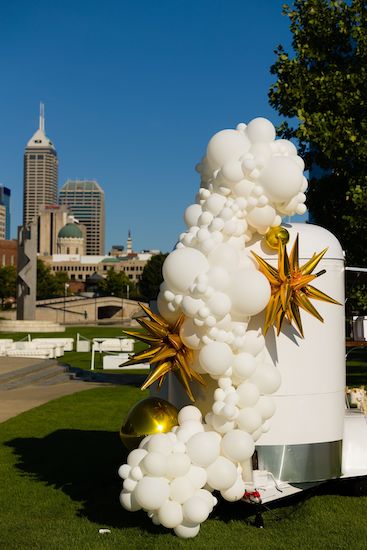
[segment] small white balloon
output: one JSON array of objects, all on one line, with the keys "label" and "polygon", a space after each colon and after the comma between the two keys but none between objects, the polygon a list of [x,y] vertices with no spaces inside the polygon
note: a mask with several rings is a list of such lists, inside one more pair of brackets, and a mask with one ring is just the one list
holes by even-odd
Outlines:
[{"label": "small white balloon", "polygon": [[221,491],[221,494],[224,499],[230,502],[234,502],[240,500],[244,495],[246,487],[245,488],[245,483],[240,476],[239,476],[233,485],[229,488],[225,490]]},{"label": "small white balloon", "polygon": [[230,311],[231,307],[231,301],[227,294],[220,292],[215,292],[207,302],[207,306],[215,317],[219,318],[223,318]]},{"label": "small white balloon", "polygon": [[168,463],[168,456],[159,452],[149,452],[143,459],[140,464],[140,465],[143,470],[148,476],[159,477],[165,477],[167,471]]},{"label": "small white balloon", "polygon": [[160,433],[158,434],[154,434],[148,442],[147,449],[149,452],[153,452],[160,453],[164,455],[169,455],[172,451],[172,443],[169,437],[164,433]]},{"label": "small white balloon", "polygon": [[191,421],[201,422],[202,418],[202,414],[200,410],[196,407],[192,405],[189,405],[184,407],[179,411],[178,416],[178,421],[181,426],[184,422]]},{"label": "small white balloon", "polygon": [[206,485],[207,481],[207,476],[206,469],[198,466],[192,465],[191,465],[186,475],[186,476],[193,484],[196,489],[200,489]]},{"label": "small white balloon", "polygon": [[241,409],[238,416],[237,421],[238,425],[240,429],[251,434],[261,426],[262,422],[262,418],[259,412],[255,409],[251,407],[246,407]]},{"label": "small white balloon", "polygon": [[189,538],[194,538],[199,533],[200,529],[200,524],[196,525],[192,525],[191,523],[181,523],[181,524],[174,528],[174,531],[177,536],[184,539]]},{"label": "small white balloon", "polygon": [[122,479],[126,479],[130,474],[130,472],[132,468],[128,464],[124,464],[120,466],[118,470],[118,474]]},{"label": "small white balloon", "polygon": [[275,128],[269,120],[262,117],[257,117],[249,122],[246,129],[246,133],[251,142],[270,142],[275,140],[276,134]]},{"label": "small white balloon", "polygon": [[281,376],[279,370],[275,366],[268,364],[258,366],[254,374],[251,378],[251,381],[256,384],[259,390],[263,394],[270,394],[276,392],[279,388],[281,384]]},{"label": "small white balloon", "polygon": [[[243,352],[235,355],[234,356],[233,368],[233,372],[239,379],[244,380],[250,377],[254,373],[256,366],[256,362],[254,357],[251,353]],[[241,344],[243,345],[244,340],[241,340]]]},{"label": "small white balloon", "polygon": [[262,351],[265,345],[265,340],[263,336],[259,331],[251,330],[247,331],[244,337],[243,351],[255,356]]},{"label": "small white balloon", "polygon": [[123,490],[120,494],[120,495],[119,499],[122,506],[127,510],[132,512],[137,511],[141,509],[141,507],[138,503],[134,494],[135,493],[127,492]]},{"label": "small white balloon", "polygon": [[270,397],[266,396],[261,396],[257,404],[256,403],[256,408],[259,412],[264,420],[271,418],[275,412],[276,407],[275,404],[274,400]]},{"label": "small white balloon", "polygon": [[128,465],[132,468],[139,465],[139,464],[147,454],[147,450],[138,448],[139,449],[135,449],[129,453],[127,460]]},{"label": "small white balloon", "polygon": [[241,408],[254,406],[258,402],[260,395],[259,389],[256,384],[249,382],[244,382],[237,388],[238,402],[238,406]]},{"label": "small white balloon", "polygon": [[250,146],[249,140],[239,131],[230,129],[226,129],[215,134],[210,140],[207,149],[207,157],[209,162],[213,168],[218,168],[229,162],[237,160],[245,153],[247,152]]}]

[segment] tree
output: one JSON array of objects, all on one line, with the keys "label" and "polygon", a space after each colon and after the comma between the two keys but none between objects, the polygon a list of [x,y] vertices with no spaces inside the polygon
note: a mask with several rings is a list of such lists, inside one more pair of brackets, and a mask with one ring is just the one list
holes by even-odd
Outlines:
[{"label": "tree", "polygon": [[1,307],[4,308],[7,299],[16,297],[16,281],[17,275],[15,266],[4,266],[0,268],[0,293]]},{"label": "tree", "polygon": [[[270,104],[283,116],[292,120],[280,125],[280,134],[287,139],[296,138],[310,174],[310,183],[307,195],[307,203],[314,223],[324,226],[338,237],[346,253],[348,265],[367,266],[367,218],[366,214],[367,198],[367,0],[353,0],[346,2],[339,0],[295,0],[291,6],[284,6],[284,14],[289,17],[294,55],[290,56],[280,44],[276,50],[277,59],[270,72],[278,77],[270,89],[269,96]],[[354,299],[354,305],[367,309],[367,299],[363,293]]]},{"label": "tree", "polygon": [[58,272],[57,274],[53,274],[49,266],[45,264],[42,260],[38,259],[37,262],[37,299],[44,299],[63,296],[65,291],[65,285],[68,281],[68,277],[66,272]]},{"label": "tree", "polygon": [[98,290],[101,295],[109,296],[113,295],[121,298],[126,297],[126,286],[132,287],[132,284],[127,275],[123,272],[118,272],[111,268],[110,268],[107,273],[106,277],[98,283]]},{"label": "tree", "polygon": [[139,288],[143,298],[147,301],[154,300],[157,298],[159,291],[160,286],[163,281],[162,268],[164,261],[168,254],[163,254],[162,253],[152,256],[145,266],[139,283]]}]

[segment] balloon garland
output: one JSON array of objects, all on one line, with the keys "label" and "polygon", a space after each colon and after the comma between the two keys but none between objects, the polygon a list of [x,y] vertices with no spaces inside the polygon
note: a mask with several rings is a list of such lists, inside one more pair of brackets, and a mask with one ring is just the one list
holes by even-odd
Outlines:
[{"label": "balloon garland", "polygon": [[[124,481],[120,501],[127,510],[134,511],[143,508],[154,523],[173,529],[178,536],[185,538],[195,537],[216,503],[213,491],[219,491],[225,500],[234,501],[241,499],[247,489],[253,490],[251,460],[256,440],[269,429],[268,421],[276,410],[271,396],[280,386],[280,373],[275,366],[265,361],[265,340],[261,330],[247,330],[250,318],[268,308],[268,325],[275,322],[280,330],[284,320],[293,321],[297,318],[296,326],[302,331],[298,308],[310,303],[308,298],[331,299],[316,295],[309,283],[316,275],[310,275],[321,255],[312,259],[312,264],[298,267],[298,247],[293,247],[290,260],[284,247],[288,239],[286,230],[279,228],[283,215],[304,214],[307,182],[303,174],[304,164],[291,141],[275,138],[275,127],[265,118],[256,118],[247,125],[240,123],[235,130],[228,129],[215,134],[209,142],[206,155],[197,167],[202,183],[195,203],[187,208],[184,217],[188,230],[181,234],[175,250],[167,258],[163,266],[163,281],[157,302],[160,315],[155,317],[151,310],[145,310],[150,320],[144,323],[150,334],[146,336],[149,349],[130,361],[149,360],[155,367],[145,385],[156,379],[161,379],[170,371],[177,373],[191,398],[190,381],[205,374],[217,381],[210,412],[203,418],[200,410],[192,405],[182,408],[178,414],[178,424],[167,433],[150,434],[128,455],[127,463],[120,467],[119,474]],[[268,245],[279,250],[279,269],[272,268],[257,256],[249,254],[248,245],[262,234]]]}]

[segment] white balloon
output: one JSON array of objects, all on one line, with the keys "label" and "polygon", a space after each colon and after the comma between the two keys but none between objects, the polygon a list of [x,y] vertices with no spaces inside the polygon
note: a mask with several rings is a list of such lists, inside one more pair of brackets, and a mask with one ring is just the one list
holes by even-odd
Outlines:
[{"label": "white balloon", "polygon": [[223,437],[221,445],[222,452],[226,457],[235,462],[241,462],[246,459],[251,457],[255,449],[254,443],[252,437],[247,433],[241,430],[237,429],[227,433]]},{"label": "white balloon", "polygon": [[232,364],[233,360],[233,354],[228,344],[221,342],[212,342],[202,347],[200,351],[199,356],[199,362],[203,369],[210,374],[218,376],[223,375]]},{"label": "white balloon", "polygon": [[262,418],[259,412],[255,409],[251,407],[246,407],[241,409],[238,416],[237,421],[239,428],[251,434],[261,426],[262,422]]},{"label": "white balloon", "polygon": [[141,507],[138,503],[134,494],[134,493],[127,492],[123,490],[120,494],[120,495],[119,499],[122,506],[127,510],[132,512],[137,511],[141,509]]},{"label": "white balloon", "polygon": [[153,452],[160,453],[164,455],[169,455],[172,451],[172,443],[169,437],[164,433],[160,433],[158,434],[154,434],[148,442],[147,449],[149,452]]},{"label": "white balloon", "polygon": [[139,466],[135,466],[137,467],[132,468],[130,475],[133,480],[138,481],[143,478],[143,473],[140,467]]},{"label": "white balloon", "polygon": [[227,129],[219,132],[214,135],[209,142],[207,149],[207,157],[209,162],[214,168],[218,168],[231,161],[237,160],[249,149],[250,145],[249,141],[243,134],[236,130]]},{"label": "white balloon", "polygon": [[165,477],[167,472],[168,464],[168,456],[159,452],[149,452],[143,459],[140,465],[143,470],[148,476],[159,477]]},{"label": "white balloon", "polygon": [[210,310],[212,314],[219,318],[223,318],[230,311],[231,307],[231,301],[227,294],[220,292],[215,292],[207,302],[207,306]]},{"label": "white balloon", "polygon": [[212,424],[214,428],[218,433],[223,434],[224,434],[234,429],[235,423],[233,420],[228,420],[225,416],[219,415],[213,415],[212,422]]},{"label": "white balloon", "polygon": [[118,474],[122,479],[126,479],[130,474],[130,472],[132,468],[128,464],[124,464],[120,466],[118,470]]},{"label": "white balloon", "polygon": [[183,477],[179,477],[173,480],[170,485],[170,499],[182,504],[187,500],[194,494],[196,489],[191,481],[188,477],[184,476]]},{"label": "white balloon", "polygon": [[174,323],[179,317],[181,312],[179,310],[175,311],[173,311],[169,308],[169,304],[165,298],[163,292],[161,291],[158,296],[157,301],[157,307],[159,312],[164,319],[170,323]]},{"label": "white balloon", "polygon": [[244,382],[237,388],[238,402],[238,406],[241,408],[254,406],[258,402],[260,395],[259,389],[256,384],[249,382]]},{"label": "white balloon", "polygon": [[302,186],[303,180],[303,175],[302,171],[292,157],[282,157],[278,156],[271,158],[261,173],[261,178],[260,180],[266,191],[267,196],[272,200],[278,202],[282,202],[287,201],[299,192]]},{"label": "white balloon", "polygon": [[268,120],[262,117],[257,117],[249,122],[246,129],[246,133],[251,142],[269,142],[274,141],[276,136],[276,132],[274,127],[272,123]]},{"label": "white balloon", "polygon": [[208,259],[211,267],[218,266],[228,271],[232,271],[237,269],[239,259],[238,256],[238,252],[231,246],[227,244],[220,244],[209,254]]},{"label": "white balloon", "polygon": [[258,331],[250,330],[245,333],[244,339],[243,350],[248,353],[255,356],[262,351],[265,345],[265,340],[262,334]]},{"label": "white balloon", "polygon": [[179,503],[174,501],[169,500],[164,503],[161,507],[158,512],[158,518],[160,522],[164,527],[169,528],[174,528],[181,524],[183,520],[183,514],[182,507]]},{"label": "white balloon", "polygon": [[137,484],[137,481],[129,477],[130,478],[125,479],[123,483],[123,490],[127,492],[133,492]]},{"label": "white balloon", "polygon": [[237,469],[235,465],[229,460],[223,456],[219,456],[207,469],[208,483],[213,489],[221,491],[227,489],[233,485],[237,478]]},{"label": "white balloon", "polygon": [[226,490],[221,491],[221,494],[224,499],[230,502],[234,502],[240,500],[244,495],[246,487],[245,488],[245,483],[240,476],[239,476],[235,482],[231,487]]},{"label": "white balloon", "polygon": [[185,443],[195,434],[204,431],[204,427],[203,427],[202,423],[194,421],[186,421],[183,426],[180,426],[176,433],[179,440]]},{"label": "white balloon", "polygon": [[184,216],[184,220],[187,226],[187,227],[196,226],[199,218],[202,213],[202,209],[201,205],[197,204],[191,204],[185,211]]},{"label": "white balloon", "polygon": [[183,248],[172,251],[164,262],[162,270],[164,279],[170,289],[184,293],[191,286],[195,279],[200,273],[204,273],[208,270],[209,266],[207,259],[200,251],[192,248]]},{"label": "white balloon", "polygon": [[139,449],[135,449],[129,453],[127,460],[128,465],[132,468],[139,465],[139,464],[147,454],[147,450],[138,448]]},{"label": "white balloon", "polygon": [[276,212],[274,208],[267,204],[260,207],[256,207],[251,210],[248,214],[247,218],[249,223],[254,227],[268,227],[272,225],[276,216]]},{"label": "white balloon", "polygon": [[207,466],[216,460],[220,453],[220,436],[216,433],[211,431],[209,432],[204,432],[193,435],[187,443],[187,452],[193,464],[203,467]]},{"label": "white balloon", "polygon": [[219,266],[215,266],[210,268],[208,272],[208,284],[215,288],[216,290],[221,291],[225,291],[227,290],[231,280],[228,271],[224,268]]},{"label": "white balloon", "polygon": [[243,179],[235,185],[234,190],[234,192],[235,196],[247,199],[250,196],[255,185],[252,181],[245,179]]},{"label": "white balloon", "polygon": [[203,209],[210,212],[211,213],[215,216],[217,216],[222,209],[226,201],[225,197],[222,196],[217,193],[212,193],[208,198],[203,205]]},{"label": "white balloon", "polygon": [[177,536],[181,538],[194,538],[199,533],[200,529],[200,525],[194,525],[185,523],[181,523],[181,524],[174,528],[174,531]]},{"label": "white balloon", "polygon": [[[180,332],[180,337],[182,341],[185,345],[191,349],[198,350],[201,346],[201,339],[203,335],[203,331],[198,327],[194,323],[192,319],[186,318],[181,327]],[[189,298],[188,296],[184,298]]]},{"label": "white balloon", "polygon": [[137,503],[143,508],[150,510],[156,510],[161,507],[168,498],[170,493],[170,489],[168,481],[165,478],[145,476],[142,480],[139,481],[134,492]]},{"label": "white balloon", "polygon": [[187,472],[186,476],[193,484],[196,489],[201,489],[207,482],[207,474],[205,468],[199,467],[200,466],[191,465],[188,472]]},{"label": "white balloon", "polygon": [[183,505],[183,512],[185,520],[189,522],[196,523],[201,523],[207,519],[209,514],[211,510],[206,500],[205,500],[199,496],[194,495],[187,500]]},{"label": "white balloon", "polygon": [[206,501],[211,512],[213,508],[217,502],[216,498],[212,495],[212,493],[205,489],[200,489],[195,492],[195,496],[199,497]]},{"label": "white balloon", "polygon": [[293,156],[297,156],[297,149],[293,143],[288,140],[284,139],[277,139],[274,144],[272,144],[274,149],[277,151],[281,152],[283,154],[288,154]]},{"label": "white balloon", "polygon": [[276,407],[275,404],[274,400],[270,397],[266,396],[261,396],[257,404],[256,403],[256,408],[259,412],[264,420],[271,418],[275,412]]},{"label": "white balloon", "polygon": [[269,301],[271,294],[271,290],[270,285],[267,279],[261,272],[252,270],[240,270],[232,275],[231,297],[234,311],[240,315],[251,316],[261,312],[265,308]]},{"label": "white balloon", "polygon": [[255,383],[262,394],[269,394],[273,393],[278,390],[281,384],[281,376],[279,370],[275,366],[268,364],[258,366],[254,374],[251,378],[251,381]]},{"label": "white balloon", "polygon": [[254,357],[251,353],[243,352],[238,354],[234,355],[233,370],[233,374],[237,376],[239,379],[244,380],[250,377],[254,373],[256,366],[256,362]]},{"label": "white balloon", "polygon": [[189,405],[184,407],[179,411],[178,416],[178,421],[181,426],[184,422],[191,421],[201,422],[202,418],[202,414],[200,410],[196,407],[192,405]]},{"label": "white balloon", "polygon": [[232,161],[222,166],[221,173],[222,177],[227,181],[231,183],[237,182],[243,179],[243,174],[241,164],[241,162],[237,161]]}]

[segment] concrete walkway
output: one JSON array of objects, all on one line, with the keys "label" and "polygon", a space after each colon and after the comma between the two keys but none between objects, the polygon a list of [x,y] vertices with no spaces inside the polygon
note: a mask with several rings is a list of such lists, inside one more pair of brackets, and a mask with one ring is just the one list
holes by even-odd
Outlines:
[{"label": "concrete walkway", "polygon": [[[0,423],[5,421],[21,413],[60,397],[100,386],[103,384],[92,382],[86,382],[74,380],[47,385],[39,385],[35,384],[7,390],[0,390]],[[40,362],[40,359],[5,357],[0,357],[0,374],[5,374],[9,372],[13,372]]]}]

